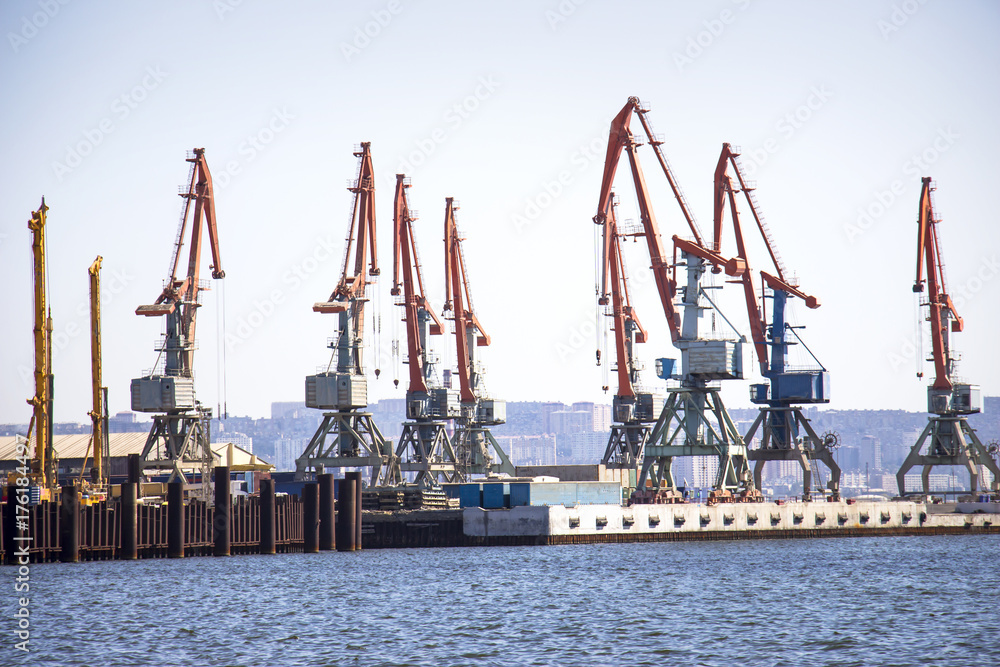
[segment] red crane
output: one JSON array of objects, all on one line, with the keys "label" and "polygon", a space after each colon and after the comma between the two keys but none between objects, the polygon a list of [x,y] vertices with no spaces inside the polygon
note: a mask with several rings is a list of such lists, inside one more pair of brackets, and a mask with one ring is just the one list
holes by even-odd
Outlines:
[{"label": "red crane", "polygon": [[[197,309],[200,305],[199,293],[210,288],[199,280],[202,245],[202,220],[204,219],[213,261],[210,267],[213,280],[225,278],[220,255],[212,180],[203,148],[196,148],[187,160],[191,165],[188,188],[180,195],[185,201],[179,229],[172,254],[170,274],[159,297],[152,305],[139,306],[135,313],[144,316],[168,316],[166,374],[192,378]],[[177,276],[192,201],[194,205],[190,228],[191,236],[187,272],[182,278]]]},{"label": "red crane", "polygon": [[[359,161],[357,176],[348,189],[354,194],[352,216],[348,232],[341,274],[338,284],[327,301],[313,304],[313,312],[339,314],[338,334],[328,342],[334,354],[326,371],[306,378],[306,407],[327,410],[317,430],[302,454],[296,460],[296,480],[306,480],[309,470],[324,468],[371,467],[371,484],[376,483],[383,466],[391,462],[391,445],[386,442],[367,409],[367,379],[363,365],[365,305],[369,299],[367,289],[380,273],[377,260],[375,203],[375,181],[370,142],[363,142],[353,154]],[[375,369],[376,379],[380,371]]]},{"label": "red crane", "polygon": [[[635,138],[630,128],[632,113],[638,115],[651,145],[666,176],[687,223],[698,243],[702,242],[701,235],[667,163],[660,150],[661,141],[655,138],[645,114],[647,110],[642,107],[637,97],[631,97],[612,122],[601,186],[597,213],[594,217],[595,224],[608,226],[613,203],[612,188],[620,157],[623,151],[627,152],[633,181],[639,205],[642,231],[629,235],[645,237],[650,257],[651,267],[661,303],[674,343],[680,338],[680,317],[673,306],[676,284],[672,277],[669,259],[664,253],[659,228],[654,215],[644,177],[637,155],[637,149],[642,143]],[[599,304],[606,305],[609,299],[609,274],[614,260],[611,246],[617,235],[605,229],[603,234],[604,244],[602,256],[602,281]]]},{"label": "red crane", "polygon": [[[604,226],[598,305],[610,306],[614,322],[619,383],[613,410],[614,421],[603,463],[633,469],[637,457],[644,456],[639,485],[643,486],[648,473],[655,488],[677,491],[670,468],[674,456],[708,455],[719,456],[719,472],[715,488],[735,490],[747,484],[745,448],[723,405],[718,389],[707,385],[711,380],[743,377],[739,341],[705,339],[698,334],[698,319],[704,307],[700,302],[704,292],[701,286],[704,259],[733,275],[741,275],[743,266],[708,249],[660,148],[662,142],[653,134],[645,108],[632,96],[612,121],[595,223]],[[636,368],[632,355],[632,343],[646,339],[628,301],[619,242],[621,236],[645,236],[650,266],[673,345],[681,351],[683,371],[680,388],[668,388],[669,396],[661,412],[652,393],[635,390]],[[638,116],[647,140],[654,151],[693,238],[692,242],[675,237],[674,257],[666,256],[637,151],[641,143],[629,129],[633,113]],[[614,213],[613,182],[622,151],[628,154],[631,176],[638,202],[641,226],[634,230],[622,230]],[[688,276],[683,300],[684,322],[673,302],[677,292],[676,266],[686,265]],[[674,359],[658,359],[657,375],[664,379],[674,378]],[[655,421],[652,430],[646,424]]]},{"label": "red crane", "polygon": [[[455,324],[456,347],[460,388],[461,415],[455,437],[456,455],[463,475],[501,472],[514,475],[514,467],[487,427],[505,423],[505,401],[486,397],[482,372],[476,359],[475,348],[490,345],[490,338],[483,328],[473,308],[462,246],[463,238],[459,235],[455,212],[459,209],[450,196],[446,201],[444,228],[444,252],[446,299],[443,311],[450,312]],[[490,452],[491,447],[501,461],[495,465]]]},{"label": "red crane", "polygon": [[382,482],[387,485],[399,484],[405,472],[415,473],[414,482],[423,487],[435,486],[441,477],[450,482],[460,481],[462,477],[453,445],[444,420],[456,418],[461,415],[458,392],[439,385],[435,371],[435,359],[428,350],[428,335],[440,335],[443,331],[442,323],[429,305],[425,292],[412,226],[415,217],[409,207],[406,191],[410,187],[405,175],[397,174],[394,210],[394,278],[391,293],[398,298],[397,304],[404,307],[410,381],[406,393],[406,414],[408,421],[404,423],[395,455],[394,464]]},{"label": "red crane", "polygon": [[[394,243],[392,296],[402,296],[406,333],[410,382],[407,393],[427,392],[432,369],[427,352],[427,335],[442,335],[443,325],[425,298],[422,274],[411,224],[416,218],[410,211],[406,192],[410,185],[404,174],[397,174],[394,202]],[[426,332],[421,325],[431,320]]]},{"label": "red crane", "polygon": [[[212,180],[203,148],[195,148],[186,160],[191,164],[187,185],[179,195],[185,199],[180,225],[173,249],[169,276],[160,295],[154,304],[137,307],[135,314],[148,317],[166,316],[166,333],[157,350],[166,357],[162,372],[155,367],[149,376],[132,380],[131,388],[132,410],[156,413],[141,457],[143,469],[171,469],[170,480],[185,480],[185,469],[197,469],[206,481],[214,459],[209,446],[208,422],[211,418],[211,409],[203,407],[195,398],[193,357],[196,348],[195,331],[201,292],[209,287],[199,279],[203,236],[203,219],[212,255],[211,274],[214,279],[225,278],[220,254]],[[187,274],[177,276],[185,235],[189,229],[190,235]],[[202,486],[206,498],[210,493],[210,485]],[[188,225],[193,202],[193,214]]]},{"label": "red crane", "polygon": [[924,293],[926,283],[928,295],[926,303],[928,307],[932,346],[932,357],[935,368],[935,376],[932,389],[950,392],[953,387],[952,375],[954,370],[954,362],[949,343],[949,332],[963,332],[964,324],[946,290],[944,270],[937,233],[937,225],[939,221],[935,219],[931,194],[934,189],[929,178],[923,178],[918,221],[916,277],[913,287],[913,293]]},{"label": "red crane", "polygon": [[964,325],[946,288],[944,268],[937,231],[940,220],[935,217],[932,194],[935,188],[930,177],[923,177],[919,204],[916,277],[912,290],[916,293],[927,291],[927,298],[921,302],[928,307],[935,377],[928,389],[928,423],[897,473],[897,482],[900,494],[906,496],[906,473],[916,465],[923,465],[922,480],[923,494],[930,494],[929,476],[933,466],[963,466],[969,473],[971,495],[977,492],[981,467],[985,466],[994,475],[990,487],[994,493],[1000,493],[1000,467],[990,451],[983,444],[968,423],[967,416],[981,411],[980,387],[959,381],[955,374],[955,357],[950,344],[950,334],[963,331]]}]

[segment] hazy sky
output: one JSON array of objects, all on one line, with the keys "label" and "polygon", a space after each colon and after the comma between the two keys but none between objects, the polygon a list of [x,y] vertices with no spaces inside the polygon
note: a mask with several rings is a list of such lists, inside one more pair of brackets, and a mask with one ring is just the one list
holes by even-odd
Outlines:
[{"label": "hazy sky", "polygon": [[[186,150],[203,146],[214,176],[225,281],[206,294],[199,318],[198,395],[209,406],[220,402],[221,339],[226,335],[225,373],[229,414],[267,417],[271,401],[303,400],[304,377],[327,363],[337,318],[310,310],[336,286],[351,204],[346,182],[356,174],[355,144],[372,142],[382,274],[372,311],[381,311],[381,335],[368,349],[371,400],[403,396],[405,368],[394,368],[390,345],[402,310],[390,304],[393,175],[407,172],[426,284],[436,309],[443,303],[442,233],[445,196],[456,196],[475,307],[494,344],[484,352],[489,390],[508,400],[606,400],[603,370],[595,365],[594,224],[608,123],[632,94],[646,101],[672,166],[704,231],[710,229],[712,174],[723,141],[739,146],[784,261],[823,306],[794,312],[803,337],[832,374],[832,408],[925,408],[925,382],[915,378],[920,352],[914,295],[915,225],[921,176],[933,176],[949,287],[967,327],[953,342],[963,355],[961,373],[991,396],[1000,393],[1000,357],[997,353],[1000,241],[992,192],[999,178],[1000,5],[990,2],[873,1],[826,3],[755,1],[604,3],[575,1],[479,3],[386,1],[345,3],[214,0],[161,3],[8,1],[1,8],[0,78],[6,101],[0,132],[0,273],[3,277],[0,422],[28,422],[32,357],[29,213],[47,200],[50,295],[55,326],[56,420],[87,422],[90,383],[86,269],[98,253],[104,257],[104,371],[112,413],[129,408],[129,381],[153,365],[161,321],[134,316],[135,307],[155,301],[167,272],[181,205],[176,189],[187,177]],[[652,340],[641,347],[653,387],[652,358],[673,355],[641,244],[627,246],[637,308]],[[643,160],[664,239],[687,231],[651,154]],[[728,318],[747,333],[738,286],[722,299]],[[748,381],[726,383],[728,406],[748,407]],[[619,178],[622,217],[634,217],[635,198]],[[453,355],[453,339],[444,336],[438,352]],[[748,346],[744,367],[757,370]]]}]

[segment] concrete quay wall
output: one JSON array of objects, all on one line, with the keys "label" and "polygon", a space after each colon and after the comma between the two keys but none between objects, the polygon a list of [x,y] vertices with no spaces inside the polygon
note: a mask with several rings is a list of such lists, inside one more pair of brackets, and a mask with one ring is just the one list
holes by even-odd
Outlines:
[{"label": "concrete quay wall", "polygon": [[537,538],[544,543],[651,541],[662,539],[735,539],[778,537],[852,536],[870,534],[938,534],[960,532],[1000,532],[1000,513],[933,513],[925,503],[901,501],[881,502],[812,502],[725,504],[710,506],[696,504],[616,506],[600,505],[521,507],[499,510],[467,509],[463,511],[463,532],[469,538]]}]

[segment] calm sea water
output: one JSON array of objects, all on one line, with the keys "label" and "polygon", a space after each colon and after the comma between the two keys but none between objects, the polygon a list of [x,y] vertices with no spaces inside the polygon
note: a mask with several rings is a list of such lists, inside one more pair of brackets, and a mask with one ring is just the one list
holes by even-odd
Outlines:
[{"label": "calm sea water", "polygon": [[424,665],[437,667],[455,665],[1000,665],[1000,536],[959,536],[502,548],[398,550],[127,562],[34,565],[31,570],[31,654],[13,650],[13,568],[1,567],[4,617],[0,664],[65,665]]}]

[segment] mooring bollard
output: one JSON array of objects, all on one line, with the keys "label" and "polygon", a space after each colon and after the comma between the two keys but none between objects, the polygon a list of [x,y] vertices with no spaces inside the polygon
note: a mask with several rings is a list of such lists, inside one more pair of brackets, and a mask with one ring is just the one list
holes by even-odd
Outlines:
[{"label": "mooring bollard", "polygon": [[260,484],[259,498],[260,508],[260,554],[276,554],[275,513],[275,499],[274,482],[270,479],[261,479]]},{"label": "mooring bollard", "polygon": [[361,471],[347,472],[345,477],[352,478],[355,483],[355,539],[354,550],[362,550],[362,481],[363,475]]},{"label": "mooring bollard", "polygon": [[135,560],[138,556],[137,504],[138,484],[130,482],[121,484],[120,504],[121,516],[121,541],[120,560]]},{"label": "mooring bollard", "polygon": [[318,548],[322,551],[333,550],[336,544],[335,531],[334,492],[334,476],[330,473],[318,474],[319,512],[319,537]]},{"label": "mooring bollard", "polygon": [[337,533],[336,546],[338,551],[353,551],[355,547],[355,521],[356,489],[355,480],[349,477],[339,480],[338,504],[339,508],[337,519]]},{"label": "mooring bollard", "polygon": [[71,485],[62,486],[60,502],[61,515],[60,520],[60,540],[61,552],[60,561],[65,562],[79,562],[79,494],[75,486]]},{"label": "mooring bollard", "polygon": [[303,551],[306,553],[318,553],[318,530],[319,526],[318,507],[318,486],[315,482],[305,483],[303,490],[303,526],[304,530],[303,541]]},{"label": "mooring bollard", "polygon": [[216,466],[214,476],[214,495],[215,505],[214,509],[213,530],[214,556],[229,556],[231,549],[231,534],[230,529],[231,525],[232,509],[230,482],[230,472],[228,466]]},{"label": "mooring bollard", "polygon": [[168,525],[167,535],[168,539],[167,554],[169,558],[183,558],[185,554],[185,537],[184,504],[183,500],[184,492],[184,483],[180,481],[169,482],[167,495],[168,509],[167,521]]}]

